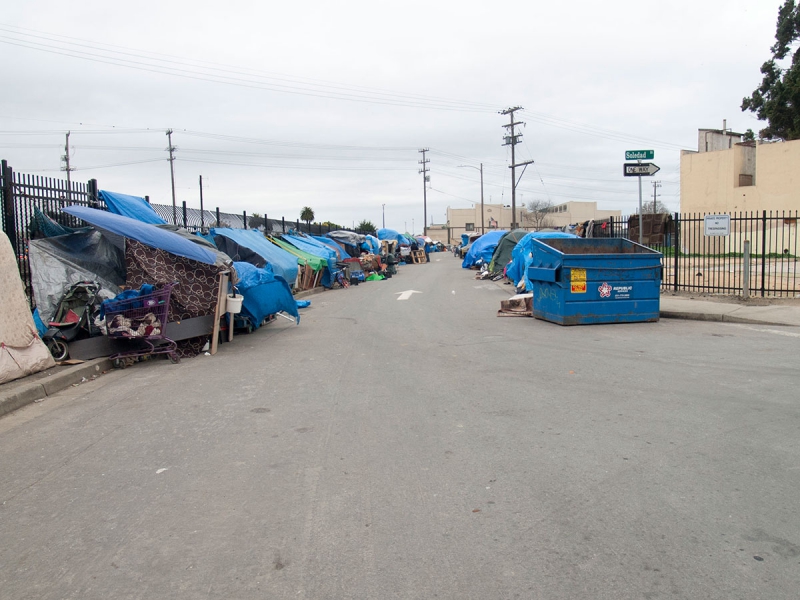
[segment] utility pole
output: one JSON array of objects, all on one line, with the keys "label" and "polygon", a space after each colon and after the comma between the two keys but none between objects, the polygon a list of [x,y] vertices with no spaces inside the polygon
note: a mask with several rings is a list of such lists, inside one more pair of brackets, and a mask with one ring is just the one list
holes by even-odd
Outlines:
[{"label": "utility pole", "polygon": [[481,234],[485,234],[484,219],[484,193],[483,170],[483,166],[480,162],[480,168],[469,165],[458,165],[458,167],[465,167],[474,168],[480,171],[481,193]]},{"label": "utility pole", "polygon": [[204,214],[203,191],[203,186],[202,175],[200,175],[199,178],[200,203],[200,215],[201,233],[203,233],[204,227]]},{"label": "utility pole", "polygon": [[73,169],[70,165],[70,157],[69,138],[71,133],[69,130],[66,134],[65,155],[61,158],[65,162],[65,166],[60,169],[66,171],[67,181],[67,201],[71,203],[71,176],[70,174]]},{"label": "utility pole", "polygon": [[656,214],[657,210],[657,188],[663,187],[662,186],[661,181],[654,181],[652,182],[653,188],[653,214]]},{"label": "utility pole", "polygon": [[426,231],[427,225],[427,184],[430,180],[430,176],[428,174],[429,170],[426,165],[431,161],[426,158],[426,154],[429,150],[428,148],[424,148],[417,151],[422,153],[423,160],[417,162],[423,166],[418,172],[423,174],[423,196],[424,202],[423,206],[424,210],[423,227],[423,236],[427,235]]},{"label": "utility pole", "polygon": [[382,226],[385,230],[385,204],[386,203],[382,204]]},{"label": "utility pole", "polygon": [[169,143],[168,150],[170,155],[169,159],[170,165],[172,195],[173,220],[173,224],[177,226],[176,194],[175,196],[174,165],[173,167],[174,157],[173,151],[177,149],[172,145],[171,136],[173,132],[173,129],[168,129],[166,133],[168,137]]},{"label": "utility pole", "polygon": [[512,221],[510,229],[514,229],[517,225],[516,218],[516,181],[515,170],[517,166],[515,162],[515,147],[519,142],[522,134],[515,134],[515,126],[524,124],[523,123],[514,121],[514,113],[523,109],[519,106],[510,108],[498,113],[504,115],[510,115],[510,123],[502,126],[509,129],[509,135],[504,136],[504,145],[511,145],[511,163],[510,167],[512,172]]}]

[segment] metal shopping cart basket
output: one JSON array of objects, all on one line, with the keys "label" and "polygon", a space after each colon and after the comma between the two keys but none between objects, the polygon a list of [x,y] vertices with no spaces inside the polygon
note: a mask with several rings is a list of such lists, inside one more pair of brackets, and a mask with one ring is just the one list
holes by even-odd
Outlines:
[{"label": "metal shopping cart basket", "polygon": [[178,363],[180,359],[176,352],[177,344],[166,336],[165,331],[167,325],[171,290],[177,283],[167,284],[152,293],[116,301],[110,301],[105,304],[106,323],[109,337],[131,339],[133,346],[131,350],[117,353],[110,356],[116,367],[125,367],[125,359],[158,354],[167,354],[173,363]]}]

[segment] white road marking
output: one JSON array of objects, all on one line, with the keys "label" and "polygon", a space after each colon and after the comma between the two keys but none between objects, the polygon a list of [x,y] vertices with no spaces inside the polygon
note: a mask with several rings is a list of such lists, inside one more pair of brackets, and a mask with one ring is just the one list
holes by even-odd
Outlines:
[{"label": "white road marking", "polygon": [[399,292],[395,292],[400,295],[398,296],[397,300],[406,300],[410,298],[412,294],[417,293],[424,293],[419,291],[411,290],[406,290],[408,291]]}]

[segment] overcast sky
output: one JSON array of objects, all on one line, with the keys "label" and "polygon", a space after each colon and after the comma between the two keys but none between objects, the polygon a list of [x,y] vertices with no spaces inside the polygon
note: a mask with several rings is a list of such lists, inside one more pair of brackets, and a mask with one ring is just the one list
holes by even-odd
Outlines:
[{"label": "overcast sky", "polygon": [[761,83],[760,65],[769,58],[780,0],[716,0],[523,2],[417,1],[288,2],[143,0],[139,2],[0,0],[0,49],[3,63],[0,153],[16,171],[60,178],[66,132],[70,130],[72,180],[97,179],[101,189],[149,197],[153,202],[172,204],[166,130],[174,129],[176,200],[199,208],[198,176],[203,175],[205,207],[296,220],[303,206],[313,207],[317,219],[351,226],[366,218],[380,228],[384,212],[387,228],[420,232],[423,219],[423,186],[418,149],[429,148],[428,222],[444,223],[447,206],[459,209],[480,201],[480,163],[484,164],[485,201],[511,203],[510,152],[503,144],[504,108],[521,106],[522,143],[516,147],[517,161],[534,160],[517,187],[517,205],[533,200],[597,202],[600,208],[632,212],[638,205],[637,179],[621,176],[625,150],[653,149],[661,172],[644,180],[644,194],[652,199],[652,180],[662,181],[659,199],[671,210],[679,210],[679,149],[696,149],[698,128],[722,128],[723,118],[735,132],[764,127],[739,105]]}]

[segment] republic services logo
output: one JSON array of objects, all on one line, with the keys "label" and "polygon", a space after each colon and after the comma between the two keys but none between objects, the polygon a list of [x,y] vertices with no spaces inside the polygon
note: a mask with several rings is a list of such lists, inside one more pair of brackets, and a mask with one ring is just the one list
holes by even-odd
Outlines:
[{"label": "republic services logo", "polygon": [[598,287],[599,293],[601,298],[609,298],[611,294],[612,288],[607,282],[605,282]]}]

